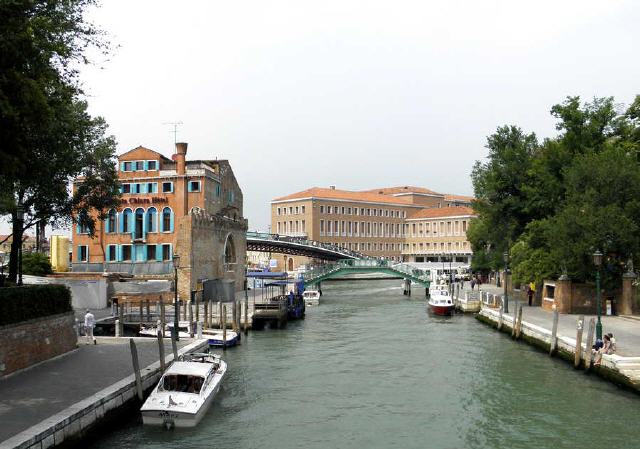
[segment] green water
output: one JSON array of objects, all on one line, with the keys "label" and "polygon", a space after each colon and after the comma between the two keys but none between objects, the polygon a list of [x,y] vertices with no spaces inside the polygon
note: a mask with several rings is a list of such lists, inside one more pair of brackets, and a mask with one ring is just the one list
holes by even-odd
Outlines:
[{"label": "green water", "polygon": [[290,323],[287,329],[252,332],[240,347],[228,350],[224,356],[229,366],[223,389],[197,429],[167,431],[143,426],[138,420],[99,438],[92,448],[362,448],[639,448],[640,398],[594,377],[575,371],[566,364],[492,330],[469,316],[437,317],[428,315],[422,294],[407,300],[402,294],[398,281],[352,281],[323,284],[322,305],[308,309],[306,321]]}]

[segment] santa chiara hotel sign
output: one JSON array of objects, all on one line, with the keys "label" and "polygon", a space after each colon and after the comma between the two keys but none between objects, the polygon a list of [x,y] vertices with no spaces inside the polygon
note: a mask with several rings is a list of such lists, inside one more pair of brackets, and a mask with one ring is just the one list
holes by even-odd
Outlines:
[{"label": "santa chiara hotel sign", "polygon": [[134,198],[124,199],[123,202],[125,204],[135,205],[146,204],[154,204],[158,203],[161,204],[168,203],[168,197],[152,197],[150,198]]}]

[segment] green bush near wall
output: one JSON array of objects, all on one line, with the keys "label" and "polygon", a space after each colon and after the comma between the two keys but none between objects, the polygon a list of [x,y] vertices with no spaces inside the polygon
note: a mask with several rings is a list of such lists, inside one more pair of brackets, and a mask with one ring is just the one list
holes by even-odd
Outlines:
[{"label": "green bush near wall", "polygon": [[28,285],[30,286],[0,288],[0,326],[24,321],[36,318],[59,314],[72,311],[70,290],[65,285]]}]

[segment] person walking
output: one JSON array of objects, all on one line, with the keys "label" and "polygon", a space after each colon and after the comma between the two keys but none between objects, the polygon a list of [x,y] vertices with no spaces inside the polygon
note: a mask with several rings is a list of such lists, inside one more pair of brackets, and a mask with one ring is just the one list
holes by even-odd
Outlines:
[{"label": "person walking", "polygon": [[95,325],[95,317],[88,308],[84,317],[84,322],[85,334],[87,338],[88,342],[87,344],[91,344],[92,340],[95,346],[97,343],[96,339],[93,333]]},{"label": "person walking", "polygon": [[535,293],[535,284],[532,280],[527,287],[527,291],[528,301],[529,306],[532,306],[533,298],[533,297]]}]

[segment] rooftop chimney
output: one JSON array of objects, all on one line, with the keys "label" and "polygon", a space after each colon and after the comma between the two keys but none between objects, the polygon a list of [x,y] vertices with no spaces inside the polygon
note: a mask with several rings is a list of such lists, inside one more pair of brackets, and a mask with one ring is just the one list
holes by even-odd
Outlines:
[{"label": "rooftop chimney", "polygon": [[180,142],[176,144],[176,158],[175,156],[176,164],[176,170],[178,175],[186,175],[186,156],[188,143]]}]

